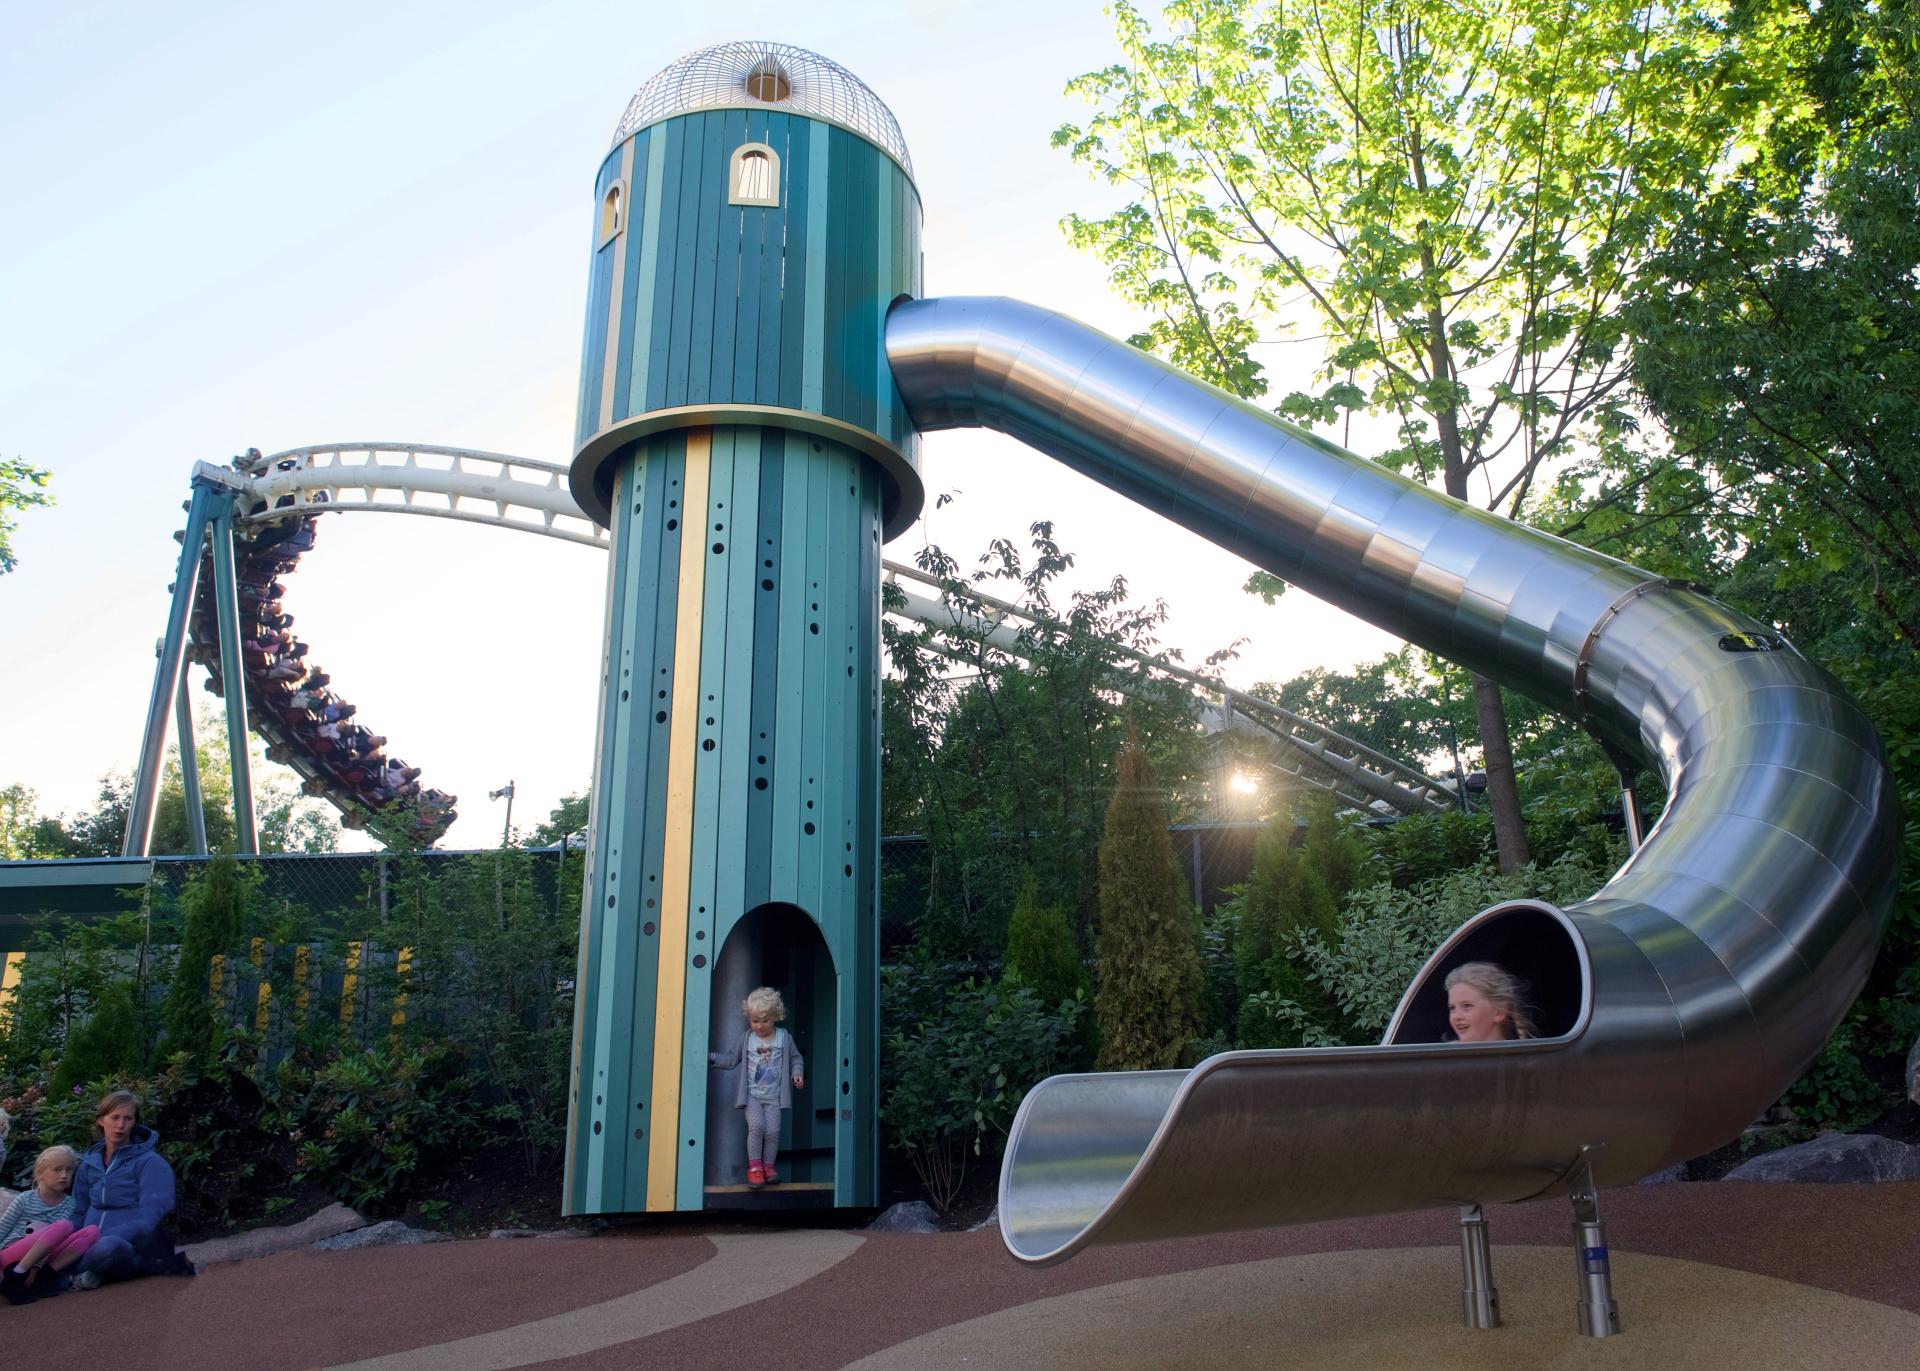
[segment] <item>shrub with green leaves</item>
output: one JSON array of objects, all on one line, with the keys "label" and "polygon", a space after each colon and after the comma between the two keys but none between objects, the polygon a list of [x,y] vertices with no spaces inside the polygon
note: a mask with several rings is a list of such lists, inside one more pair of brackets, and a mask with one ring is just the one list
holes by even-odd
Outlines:
[{"label": "shrub with green leaves", "polygon": [[114,981],[99,994],[86,1020],[68,1036],[66,1047],[51,1082],[54,1093],[70,1092],[74,1086],[111,1078],[126,1078],[144,1072],[147,1065],[146,1037],[140,1008],[135,1001],[137,987],[130,979]]},{"label": "shrub with green leaves", "polygon": [[[136,913],[93,922],[48,918],[36,921],[13,993],[0,1002],[0,1077],[35,1079],[56,1070],[74,1035],[81,1033],[99,1005],[124,984],[141,1031],[137,1049],[126,1062],[102,1063],[102,1069],[137,1071],[145,1064],[151,1035],[145,996],[142,920]],[[98,1057],[98,1042],[87,1049]],[[97,1074],[90,1066],[81,1077]]]},{"label": "shrub with green leaves", "polygon": [[462,1106],[468,1092],[448,1074],[444,1049],[378,1046],[345,1054],[314,1069],[292,1058],[279,1066],[268,1089],[273,1125],[298,1145],[297,1166],[302,1176],[357,1208],[377,1211],[398,1198],[428,1162],[461,1140],[462,1127],[472,1121]]},{"label": "shrub with green leaves", "polygon": [[1545,867],[1532,864],[1505,876],[1485,866],[1456,872],[1401,890],[1386,881],[1358,890],[1349,899],[1334,938],[1312,930],[1298,933],[1293,946],[1311,981],[1333,1000],[1351,1027],[1347,1042],[1378,1042],[1408,985],[1440,943],[1472,916],[1496,902],[1536,897],[1562,906],[1584,898],[1599,886],[1606,875],[1575,853]]},{"label": "shrub with green leaves", "polygon": [[[1315,794],[1271,819],[1255,845],[1252,871],[1231,902],[1231,919],[1220,926],[1231,934],[1234,980],[1240,1006],[1236,1018],[1239,1044],[1246,1047],[1299,1046],[1338,1034],[1338,1013],[1332,1000],[1309,978],[1296,950],[1299,937],[1310,932],[1327,941],[1337,937],[1342,901],[1370,870],[1370,848],[1350,821],[1335,815],[1330,797]],[[1281,1003],[1291,1007],[1282,1014],[1274,1009]]]},{"label": "shrub with green leaves", "polygon": [[485,1115],[492,1138],[517,1144],[530,1177],[550,1173],[563,1155],[573,1015],[573,974],[577,959],[578,902],[556,916],[539,892],[528,853],[509,851],[470,857],[427,880],[418,863],[403,863],[394,882],[388,925],[378,933],[382,944],[410,949],[406,1037],[409,1042],[445,1044],[451,1068],[469,1079],[474,1109]]},{"label": "shrub with green leaves", "polygon": [[[1376,859],[1385,864],[1394,884],[1403,888],[1450,872],[1485,864],[1493,859],[1495,848],[1491,813],[1467,813],[1452,809],[1442,814],[1409,815],[1369,832]],[[1527,814],[1531,836],[1534,813],[1530,808]]]},{"label": "shrub with green leaves", "polygon": [[881,1119],[891,1145],[906,1154],[936,1210],[947,1213],[962,1187],[971,1165],[992,1163],[1024,1093],[1042,1078],[1076,1068],[1084,1001],[1071,1000],[1049,1007],[1031,987],[966,982],[945,989],[925,968],[911,968],[888,977],[903,993],[900,999],[926,1011],[910,1023],[895,1028],[884,1043]]}]

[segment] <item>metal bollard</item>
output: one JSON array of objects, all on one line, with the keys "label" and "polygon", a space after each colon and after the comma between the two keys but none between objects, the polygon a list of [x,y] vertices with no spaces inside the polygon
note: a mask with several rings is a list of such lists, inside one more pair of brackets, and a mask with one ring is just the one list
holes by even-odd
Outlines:
[{"label": "metal bollard", "polygon": [[1617,1305],[1612,1297],[1608,1249],[1597,1203],[1597,1191],[1590,1164],[1583,1158],[1576,1184],[1571,1194],[1576,1264],[1577,1297],[1576,1304],[1578,1331],[1583,1336],[1603,1338],[1619,1334],[1620,1326]]},{"label": "metal bollard", "polygon": [[1463,1313],[1466,1326],[1477,1329],[1490,1329],[1500,1326],[1499,1299],[1492,1272],[1488,1229],[1481,1205],[1463,1205],[1460,1210],[1460,1234],[1463,1275]]}]

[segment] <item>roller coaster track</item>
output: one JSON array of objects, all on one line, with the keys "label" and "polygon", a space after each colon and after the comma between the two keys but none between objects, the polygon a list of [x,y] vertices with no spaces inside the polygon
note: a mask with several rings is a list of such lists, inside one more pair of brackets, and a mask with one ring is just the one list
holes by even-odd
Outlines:
[{"label": "roller coaster track", "polygon": [[[1115,654],[1134,660],[1158,678],[1174,681],[1190,692],[1209,699],[1199,712],[1208,732],[1223,732],[1279,745],[1269,749],[1264,762],[1295,783],[1333,794],[1343,806],[1367,812],[1385,808],[1403,814],[1442,812],[1456,805],[1454,787],[1270,701],[1232,688],[1219,679],[1115,643]],[[1062,636],[1072,631],[1068,625],[968,587],[955,588],[926,573],[888,560],[884,563],[886,580],[896,588],[903,615],[932,627],[986,643],[1015,656],[1025,656],[1025,636],[1037,629]],[[937,600],[904,583],[936,592]]]},{"label": "roller coaster track", "polygon": [[[573,501],[562,465],[504,454],[437,445],[374,441],[303,446],[240,462],[233,469],[202,464],[201,472],[238,491],[233,519],[240,530],[258,531],[290,519],[360,512],[407,514],[499,527],[604,548],[608,537]],[[1208,729],[1263,743],[1261,761],[1292,783],[1332,794],[1342,806],[1373,813],[1419,814],[1444,811],[1455,803],[1454,787],[1313,721],[1208,676],[1117,644],[1114,651],[1197,696],[1196,713]],[[968,587],[951,587],[914,568],[886,560],[884,573],[898,595],[895,612],[945,635],[984,642],[1023,658],[1034,632],[1066,633],[1068,626]],[[351,816],[354,808],[329,793],[316,759],[303,756],[296,737],[265,722],[275,759],[294,766],[314,793],[326,794]]]}]

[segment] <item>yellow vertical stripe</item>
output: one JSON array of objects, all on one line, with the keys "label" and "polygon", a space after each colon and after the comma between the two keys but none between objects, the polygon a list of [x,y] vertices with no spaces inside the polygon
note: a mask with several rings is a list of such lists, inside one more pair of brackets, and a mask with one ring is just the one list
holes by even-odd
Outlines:
[{"label": "yellow vertical stripe", "polygon": [[11,996],[20,978],[25,958],[24,952],[14,951],[5,953],[4,968],[0,970],[0,1004],[4,1004]]},{"label": "yellow vertical stripe", "polygon": [[659,921],[660,936],[652,1074],[652,1129],[648,1152],[647,1211],[669,1211],[675,1208],[679,1134],[680,1081],[683,1049],[693,797],[700,683],[699,674],[704,582],[704,530],[710,470],[711,429],[688,431],[680,519],[682,532],[679,563]]}]

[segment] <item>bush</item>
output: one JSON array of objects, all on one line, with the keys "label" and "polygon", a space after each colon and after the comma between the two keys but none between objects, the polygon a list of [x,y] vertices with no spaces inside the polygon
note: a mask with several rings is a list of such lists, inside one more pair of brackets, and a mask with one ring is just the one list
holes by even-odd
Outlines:
[{"label": "bush", "polygon": [[517,1145],[529,1176],[543,1175],[557,1167],[564,1150],[578,936],[578,902],[558,918],[545,906],[534,885],[532,861],[522,852],[504,852],[470,858],[428,883],[417,867],[402,869],[382,943],[411,950],[411,968],[406,990],[407,1039],[446,1045],[448,1070],[467,1079],[476,1118],[484,1118],[494,1139]]},{"label": "bush", "polygon": [[1246,1047],[1298,1046],[1338,1036],[1336,1006],[1309,978],[1295,951],[1299,937],[1310,932],[1328,940],[1337,936],[1342,902],[1370,868],[1370,849],[1351,824],[1335,816],[1330,796],[1313,796],[1271,820],[1256,842],[1250,878],[1235,891],[1230,924],[1235,987],[1240,1008],[1236,1016],[1239,1044]]},{"label": "bush", "polygon": [[125,1079],[143,1073],[146,1067],[146,1037],[140,1011],[135,1002],[136,986],[130,981],[117,981],[106,986],[98,996],[86,1021],[71,1033],[50,1085],[56,1094],[70,1093],[73,1087],[105,1079]]},{"label": "bush", "polygon": [[[336,911],[320,920],[343,937],[404,954],[362,963],[359,1010],[346,1026],[320,1001],[303,1008],[302,994],[319,989],[324,952],[297,984],[293,940],[312,945],[312,919],[295,908],[262,909],[256,870],[222,857],[207,864],[180,897],[182,951],[164,1004],[155,1002],[145,970],[153,961],[140,915],[93,923],[50,921],[33,935],[19,985],[0,1011],[0,1099],[18,1118],[9,1144],[16,1151],[91,1142],[91,1107],[102,1088],[123,1085],[141,1094],[181,1182],[181,1229],[250,1221],[321,1190],[364,1207],[394,1207],[445,1169],[451,1142],[479,1136],[490,1146],[517,1146],[530,1177],[552,1169],[564,1146],[578,905],[556,914],[534,883],[534,857],[509,851],[448,864],[430,878],[418,863],[394,862],[388,917],[370,927],[365,909]],[[207,993],[207,967],[218,954],[245,977],[247,936],[271,931],[274,946],[256,972],[271,996],[234,1005]],[[170,901],[160,885],[147,892],[158,938],[169,941]],[[158,1009],[169,1031],[163,1069],[154,1070]],[[260,1036],[254,1033],[256,1004],[267,1007]]]},{"label": "bush", "polygon": [[1052,1005],[1085,997],[1087,977],[1067,914],[1063,906],[1041,903],[1035,876],[1028,870],[1010,920],[1005,975],[1010,984],[1033,988],[1042,1004]]},{"label": "bush", "polygon": [[83,1153],[94,1143],[93,1109],[108,1090],[129,1089],[142,1098],[141,1120],[159,1135],[162,1153],[177,1176],[178,1205],[171,1226],[184,1237],[259,1218],[272,1211],[274,1200],[291,1188],[292,1147],[273,1131],[264,1096],[234,1051],[223,1061],[205,1065],[178,1055],[153,1075],[103,1074],[52,1090],[38,1083],[14,1089],[0,1086],[0,1105],[14,1115],[9,1168],[16,1159],[24,1171],[42,1148],[61,1143]]},{"label": "bush", "polygon": [[[1454,871],[1485,865],[1495,854],[1492,818],[1490,812],[1466,813],[1451,809],[1443,814],[1410,815],[1368,831],[1376,858],[1385,865],[1395,885],[1404,888]],[[1530,841],[1534,837],[1533,811],[1528,812]]]},{"label": "bush", "polygon": [[1590,895],[1606,877],[1577,854],[1544,867],[1530,865],[1508,876],[1480,867],[1429,880],[1405,891],[1385,882],[1357,891],[1348,901],[1335,939],[1310,931],[1300,934],[1293,945],[1314,984],[1331,997],[1352,1027],[1346,1042],[1378,1042],[1409,984],[1441,942],[1475,913],[1502,901],[1531,897],[1565,905]]},{"label": "bush", "polygon": [[[286,1204],[299,1183],[294,1174],[294,1147],[284,1134],[274,1129],[274,1114],[264,1093],[250,1072],[247,1045],[237,1041],[217,1062],[201,1064],[183,1055],[174,1057],[159,1074],[130,1084],[146,1101],[142,1117],[160,1135],[162,1151],[176,1173],[178,1200],[174,1223],[177,1233],[187,1237],[269,1217]],[[112,1083],[102,1081],[87,1094],[89,1104]]]},{"label": "bush", "polygon": [[437,1157],[459,1139],[468,1091],[447,1076],[445,1051],[436,1047],[415,1050],[395,1045],[348,1053],[313,1070],[291,1058],[277,1068],[266,1096],[272,1105],[270,1124],[297,1145],[297,1168],[304,1178],[359,1209],[378,1211],[399,1198],[430,1156]]},{"label": "bush", "polygon": [[[138,914],[93,922],[48,919],[40,921],[27,942],[19,980],[0,1013],[0,1076],[27,1082],[51,1073],[67,1050],[70,1037],[82,1028],[103,998],[124,981],[137,1012],[145,1003],[145,989],[139,978],[144,931]],[[144,1058],[147,1046],[144,1025],[139,1055]]]},{"label": "bush", "polygon": [[973,1162],[991,1163],[1025,1093],[1042,1078],[1074,1068],[1084,1003],[1075,999],[1049,1008],[1032,988],[966,982],[938,994],[937,981],[920,967],[886,977],[906,992],[904,998],[930,1008],[911,1028],[896,1028],[885,1042],[881,1119],[890,1145],[906,1154],[936,1210],[948,1212]]}]

